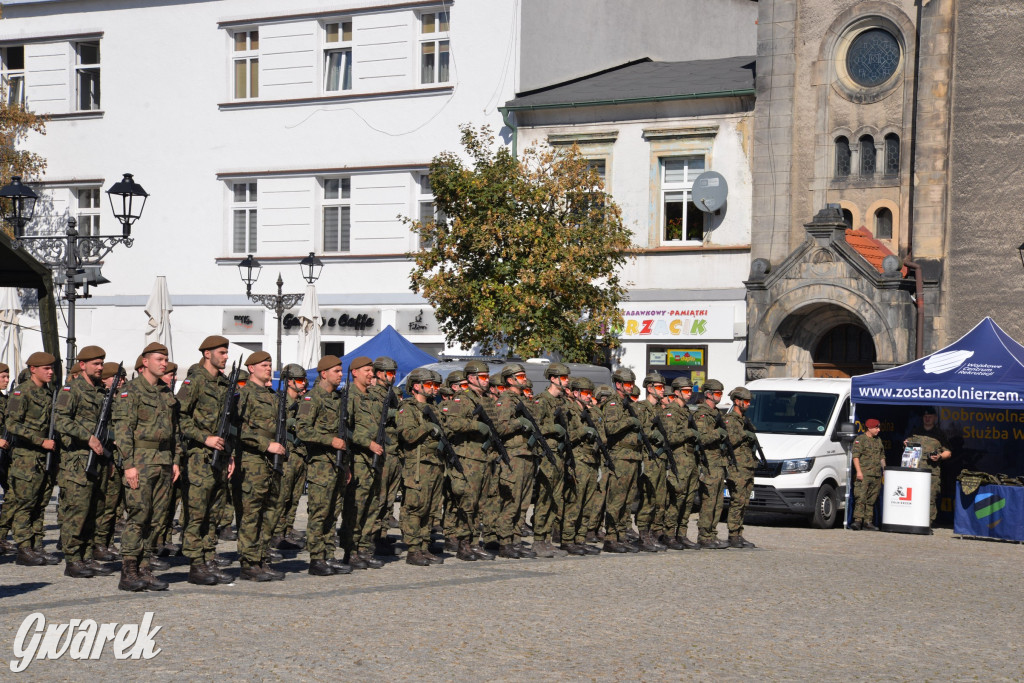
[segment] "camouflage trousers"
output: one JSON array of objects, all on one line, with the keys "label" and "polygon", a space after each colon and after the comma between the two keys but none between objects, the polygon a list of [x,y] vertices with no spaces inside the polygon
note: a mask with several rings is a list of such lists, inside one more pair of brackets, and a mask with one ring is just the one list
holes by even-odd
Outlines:
[{"label": "camouflage trousers", "polygon": [[941,470],[940,466],[930,467],[926,465],[918,469],[925,469],[931,471],[930,502],[930,520],[933,524],[937,517],[937,502],[941,487]]},{"label": "camouflage trousers", "polygon": [[556,454],[555,460],[558,465],[552,465],[550,461],[545,457],[541,460],[537,480],[537,496],[534,509],[533,525],[535,541],[547,541],[551,539],[552,532],[560,522],[564,500],[565,473],[563,460]]},{"label": "camouflage trousers", "polygon": [[404,494],[400,521],[404,541],[410,550],[420,549],[427,550],[430,542],[431,519],[441,494],[443,477],[443,466],[435,463],[409,460],[403,469]]},{"label": "camouflage trousers", "polygon": [[727,483],[730,496],[730,504],[727,517],[729,536],[741,536],[744,529],[743,522],[753,489],[755,467],[746,467],[741,464],[736,467],[727,466]]},{"label": "camouflage trousers", "polygon": [[380,489],[377,504],[379,508],[373,530],[374,536],[386,535],[390,527],[390,520],[393,515],[394,507],[402,483],[403,473],[402,461],[397,453],[389,452],[384,462],[380,476]]},{"label": "camouflage trousers", "polygon": [[308,485],[307,512],[307,533],[306,546],[311,560],[322,559],[334,559],[336,550],[335,527],[341,507],[341,502],[346,483],[341,480],[339,471],[335,466],[333,455],[318,454],[312,457],[305,472]]},{"label": "camouflage trousers", "polygon": [[446,513],[446,536],[448,532],[448,516],[452,516],[451,527],[452,535],[461,540],[475,540],[478,534],[477,528],[480,517],[480,509],[485,493],[490,485],[491,467],[489,462],[462,458],[463,473],[451,467],[447,473],[448,484],[451,497],[449,509]]},{"label": "camouflage trousers", "polygon": [[496,522],[496,534],[498,542],[502,544],[509,544],[521,541],[521,529],[525,508],[529,507],[532,489],[534,461],[533,456],[511,456],[512,469],[502,466],[503,473],[498,477],[499,510]]},{"label": "camouflage trousers", "polygon": [[650,531],[658,536],[665,532],[665,511],[667,504],[666,471],[667,465],[663,457],[652,461],[648,457],[645,461],[644,471],[639,480],[639,504],[636,520],[638,529],[642,531]]},{"label": "camouflage trousers", "polygon": [[854,481],[854,495],[855,499],[853,517],[853,522],[874,523],[874,506],[881,491],[882,485],[882,477],[865,475],[863,479]]},{"label": "camouflage trousers", "polygon": [[671,537],[687,537],[689,519],[698,488],[698,467],[694,456],[684,452],[680,454],[677,450],[676,461],[679,474],[675,475],[670,471],[666,473],[667,494],[666,505],[665,534]]},{"label": "camouflage trousers", "polygon": [[277,499],[280,485],[280,476],[275,473],[263,455],[246,452],[242,455],[240,472],[236,471],[234,477],[240,478],[240,484],[242,515],[239,522],[237,546],[240,562],[243,567],[261,564],[267,557],[267,551],[272,530],[266,520]]},{"label": "camouflage trousers", "polygon": [[95,545],[112,546],[116,522],[116,513],[124,498],[124,487],[122,481],[122,473],[115,467],[108,466],[101,477],[100,488],[102,499],[98,507],[96,523]]},{"label": "camouflage trousers", "polygon": [[533,504],[536,497],[536,480],[539,469],[539,463],[538,456],[534,455],[529,461],[530,465],[524,474],[524,479],[522,483],[523,489],[523,496],[520,506],[519,522],[514,529],[514,535],[513,540],[517,543],[522,540],[521,533],[522,527],[528,518],[529,514],[529,508]]},{"label": "camouflage trousers", "polygon": [[92,556],[92,547],[95,541],[97,511],[104,501],[99,483],[88,479],[85,470],[89,455],[87,451],[63,454],[61,463],[60,530],[61,543],[66,562],[81,560]]},{"label": "camouflage trousers", "polygon": [[606,529],[606,539],[625,541],[627,532],[632,528],[630,508],[639,480],[639,463],[634,460],[626,460],[613,454],[615,470],[608,473],[606,493],[606,512],[608,519]]},{"label": "camouflage trousers", "polygon": [[10,490],[4,495],[11,503],[11,522],[14,542],[20,547],[36,548],[37,527],[41,527],[46,502],[40,501],[45,492],[48,477],[44,471],[45,455],[40,451],[25,449],[14,449],[9,474]]},{"label": "camouflage trousers", "polygon": [[8,476],[4,481],[0,483],[4,491],[4,499],[0,511],[0,540],[5,540],[11,529],[13,512],[12,493]]},{"label": "camouflage trousers", "polygon": [[283,536],[293,528],[300,499],[305,488],[307,467],[303,458],[295,453],[291,453],[284,466],[284,471],[280,484],[280,491],[275,504],[268,517],[267,521],[268,527],[273,529],[273,536]]},{"label": "camouflage trousers", "polygon": [[187,468],[188,483],[186,504],[188,508],[187,521],[183,533],[182,553],[193,562],[206,562],[212,560],[216,552],[217,540],[217,514],[226,494],[226,469],[220,473],[211,467],[211,453],[207,450],[196,450],[191,452]]},{"label": "camouflage trousers", "polygon": [[594,502],[598,495],[598,466],[577,458],[573,478],[567,480],[564,489],[564,501],[561,536],[564,543],[585,543],[587,533],[593,528]]},{"label": "camouflage trousers", "polygon": [[172,466],[145,463],[137,465],[138,477],[138,488],[132,490],[125,480],[125,493],[128,517],[125,529],[122,535],[121,551],[122,557],[140,560],[142,565],[148,565],[148,559],[155,554],[156,539],[160,531],[158,527],[169,503],[172,474]]},{"label": "camouflage trousers", "polygon": [[500,462],[496,463],[492,461],[490,465],[491,475],[481,505],[481,521],[483,529],[482,537],[483,543],[498,542],[498,520],[502,509],[501,490],[502,480],[505,480],[506,485],[510,485],[514,480],[514,474],[512,469]]},{"label": "camouflage trousers", "polygon": [[352,471],[352,479],[345,491],[342,512],[343,521],[338,531],[342,547],[347,553],[352,551],[371,552],[374,546],[374,529],[379,511],[379,502],[378,498],[381,484],[380,472],[373,468],[370,455],[358,454],[353,458]]},{"label": "camouflage trousers", "polygon": [[[240,486],[241,479],[233,476],[227,483],[224,491],[225,495],[219,506],[219,511],[215,517],[217,530],[230,527],[233,522],[237,525],[240,521],[242,513],[242,509],[241,505],[242,497]],[[218,539],[215,533],[214,538],[215,544]]]},{"label": "camouflage trousers", "polygon": [[698,525],[700,541],[717,539],[717,526],[720,519],[724,503],[723,492],[725,481],[726,471],[724,463],[711,460],[709,464],[709,470],[701,483],[702,500]]}]

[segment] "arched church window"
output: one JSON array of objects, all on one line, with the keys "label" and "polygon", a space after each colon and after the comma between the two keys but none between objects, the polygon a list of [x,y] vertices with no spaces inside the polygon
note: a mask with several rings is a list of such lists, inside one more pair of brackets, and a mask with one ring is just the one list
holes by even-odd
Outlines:
[{"label": "arched church window", "polygon": [[843,222],[846,224],[846,229],[853,229],[853,217],[852,212],[848,209],[843,208],[842,211]]},{"label": "arched church window", "polygon": [[885,207],[882,207],[875,211],[875,235],[876,239],[892,239],[893,225],[893,216],[891,210]]},{"label": "arched church window", "polygon": [[864,177],[870,177],[875,174],[876,164],[876,152],[872,136],[868,135],[864,135],[859,139],[860,149],[860,175]]},{"label": "arched church window", "polygon": [[835,139],[835,178],[848,178],[851,172],[851,151],[849,141],[845,136],[840,136]]},{"label": "arched church window", "polygon": [[884,172],[884,176],[895,176],[899,174],[900,160],[900,141],[899,136],[894,133],[891,133],[885,136],[885,149]]}]

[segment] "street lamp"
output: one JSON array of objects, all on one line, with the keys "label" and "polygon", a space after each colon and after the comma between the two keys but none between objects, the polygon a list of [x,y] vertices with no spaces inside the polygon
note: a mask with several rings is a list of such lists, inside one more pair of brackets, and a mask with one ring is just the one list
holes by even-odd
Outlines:
[{"label": "street lamp", "polygon": [[[122,224],[122,235],[80,235],[77,230],[77,220],[72,216],[68,217],[64,236],[54,235],[26,235],[24,228],[33,218],[38,197],[32,189],[22,183],[20,176],[14,176],[9,184],[0,189],[0,216],[15,229],[13,245],[14,249],[25,248],[39,261],[53,270],[55,279],[64,281],[64,299],[68,301],[66,351],[65,364],[68,368],[76,355],[75,318],[76,299],[90,297],[88,286],[109,282],[99,273],[99,262],[117,246],[123,243],[129,248],[134,244],[130,234],[132,225],[141,215],[148,193],[126,173],[121,181],[114,184],[107,192],[115,218]],[[77,295],[77,287],[84,287],[83,295]]]},{"label": "street lamp", "polygon": [[[262,267],[258,261],[250,254],[237,264],[241,280],[246,287],[246,296],[255,303],[258,303],[275,312],[277,318],[276,361],[278,372],[282,367],[282,350],[283,318],[285,311],[301,303],[304,298],[304,294],[283,294],[283,280],[280,272],[277,281],[277,294],[260,295],[251,293],[252,286],[258,280]],[[323,266],[322,262],[311,251],[309,256],[301,260],[299,265],[304,279],[311,285],[319,278]]]}]

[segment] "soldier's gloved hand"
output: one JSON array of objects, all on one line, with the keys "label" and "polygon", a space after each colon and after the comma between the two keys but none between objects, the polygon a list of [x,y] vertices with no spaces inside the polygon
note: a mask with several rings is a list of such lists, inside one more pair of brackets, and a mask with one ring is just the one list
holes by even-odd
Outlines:
[{"label": "soldier's gloved hand", "polygon": [[656,431],[648,437],[653,446],[662,446],[664,443],[664,438],[660,432],[661,431]]},{"label": "soldier's gloved hand", "polygon": [[642,425],[641,424],[640,419],[631,417],[629,420],[632,427],[636,429],[640,429]]},{"label": "soldier's gloved hand", "polygon": [[723,428],[718,428],[717,433],[718,431],[719,440],[724,441],[728,439],[728,431]]},{"label": "soldier's gloved hand", "polygon": [[397,409],[395,408],[389,408],[388,411],[388,419],[390,420],[394,420],[397,414]]},{"label": "soldier's gloved hand", "polygon": [[753,444],[758,440],[754,432],[750,431],[744,431],[744,441],[749,444]]},{"label": "soldier's gloved hand", "polygon": [[478,421],[474,421],[472,427],[475,430],[483,437],[485,438],[490,436],[490,431],[487,425],[482,422]]},{"label": "soldier's gloved hand", "polygon": [[521,431],[528,433],[532,432],[532,424],[526,418],[519,416],[517,420],[521,426]]},{"label": "soldier's gloved hand", "polygon": [[442,434],[442,430],[438,425],[428,421],[427,426],[432,437],[436,439],[440,438]]},{"label": "soldier's gloved hand", "polygon": [[594,428],[590,427],[586,427],[584,430],[585,438],[588,442],[595,443],[598,438],[598,433]]},{"label": "soldier's gloved hand", "polygon": [[553,426],[552,431],[556,437],[560,440],[564,438],[566,434],[566,430],[560,425],[557,424]]}]

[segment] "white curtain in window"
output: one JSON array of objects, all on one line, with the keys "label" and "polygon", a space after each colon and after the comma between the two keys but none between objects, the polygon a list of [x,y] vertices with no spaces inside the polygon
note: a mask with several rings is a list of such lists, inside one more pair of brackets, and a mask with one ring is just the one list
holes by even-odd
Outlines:
[{"label": "white curtain in window", "polygon": [[329,91],[350,90],[352,86],[351,83],[351,50],[341,50],[328,53],[327,57],[326,76],[326,84],[325,89]]}]

